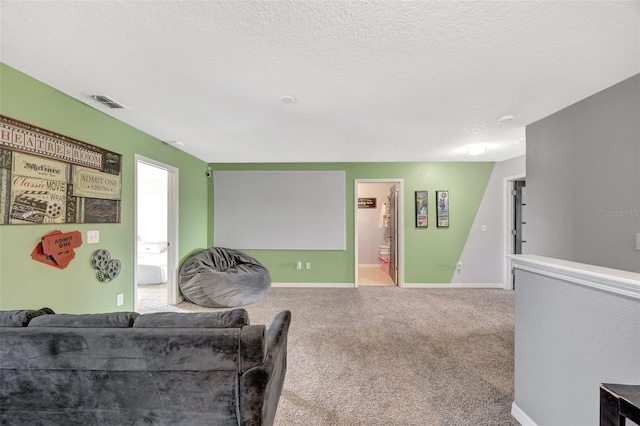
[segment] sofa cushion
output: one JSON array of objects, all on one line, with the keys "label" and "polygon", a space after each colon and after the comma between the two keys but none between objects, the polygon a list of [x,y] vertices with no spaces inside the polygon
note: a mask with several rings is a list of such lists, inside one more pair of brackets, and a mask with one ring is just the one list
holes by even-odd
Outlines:
[{"label": "sofa cushion", "polygon": [[47,314],[54,314],[54,311],[48,308],[43,308],[39,310],[20,310],[0,311],[0,327],[26,327],[30,322],[35,317]]},{"label": "sofa cushion", "polygon": [[113,313],[90,314],[68,314],[46,315],[36,317],[29,323],[28,327],[57,327],[80,328],[128,328],[133,326],[135,319],[140,314],[133,312],[111,312]]},{"label": "sofa cushion", "polygon": [[217,312],[183,313],[167,312],[153,313],[141,315],[136,319],[133,326],[137,328],[240,328],[249,324],[249,319],[247,311],[243,309],[234,309],[230,311]]}]

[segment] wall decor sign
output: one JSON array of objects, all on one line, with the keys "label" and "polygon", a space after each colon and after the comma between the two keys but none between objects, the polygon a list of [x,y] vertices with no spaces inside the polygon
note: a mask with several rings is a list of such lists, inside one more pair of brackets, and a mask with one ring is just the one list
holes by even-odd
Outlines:
[{"label": "wall decor sign", "polygon": [[72,223],[120,223],[122,183],[122,155],[107,150],[0,115],[0,224],[49,224]]},{"label": "wall decor sign", "polygon": [[74,249],[82,245],[82,237],[80,231],[75,231],[63,233],[59,230],[55,230],[42,237],[41,241],[37,244],[31,254],[33,260],[61,269],[66,268],[71,261],[75,258],[75,253]]},{"label": "wall decor sign", "polygon": [[440,191],[436,191],[437,209],[437,227],[449,227],[449,190],[442,190]]},{"label": "wall decor sign", "polygon": [[358,208],[376,208],[376,198],[358,198]]},{"label": "wall decor sign", "polygon": [[415,201],[416,205],[415,210],[415,226],[418,228],[428,228],[428,191],[415,191]]}]

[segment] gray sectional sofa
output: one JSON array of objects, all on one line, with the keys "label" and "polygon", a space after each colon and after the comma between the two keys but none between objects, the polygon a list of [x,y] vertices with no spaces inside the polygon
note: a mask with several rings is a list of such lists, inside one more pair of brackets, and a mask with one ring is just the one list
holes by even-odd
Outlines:
[{"label": "gray sectional sofa", "polygon": [[276,315],[268,329],[263,325],[250,325],[247,312],[243,309],[212,313],[158,313],[141,315],[131,312],[83,315],[61,315],[45,309],[40,311],[0,311],[0,425],[219,425],[269,425],[273,423],[286,372],[287,338],[291,312],[285,310]]}]

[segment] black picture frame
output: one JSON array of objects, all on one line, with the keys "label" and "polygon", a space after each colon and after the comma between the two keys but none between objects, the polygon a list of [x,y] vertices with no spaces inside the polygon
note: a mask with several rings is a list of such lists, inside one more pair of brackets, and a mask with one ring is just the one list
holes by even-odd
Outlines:
[{"label": "black picture frame", "polygon": [[428,191],[424,190],[415,191],[415,228],[428,228]]},{"label": "black picture frame", "polygon": [[449,190],[437,190],[436,193],[437,224],[437,227],[448,228],[450,223],[449,220],[449,207],[450,209],[449,200]]}]

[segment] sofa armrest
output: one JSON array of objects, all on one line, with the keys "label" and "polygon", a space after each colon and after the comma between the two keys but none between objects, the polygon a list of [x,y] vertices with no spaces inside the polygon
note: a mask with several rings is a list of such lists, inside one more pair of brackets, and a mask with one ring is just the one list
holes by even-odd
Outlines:
[{"label": "sofa armrest", "polygon": [[290,311],[282,311],[275,317],[267,331],[265,341],[266,351],[264,364],[249,369],[240,377],[240,424],[244,426],[273,426],[277,406],[283,387],[287,364],[287,338],[291,317]]}]

